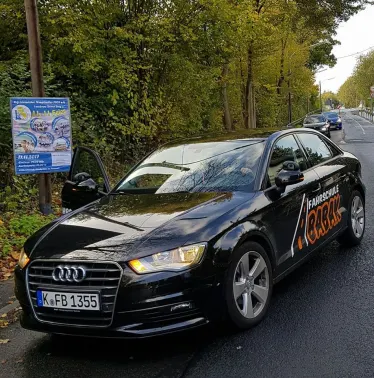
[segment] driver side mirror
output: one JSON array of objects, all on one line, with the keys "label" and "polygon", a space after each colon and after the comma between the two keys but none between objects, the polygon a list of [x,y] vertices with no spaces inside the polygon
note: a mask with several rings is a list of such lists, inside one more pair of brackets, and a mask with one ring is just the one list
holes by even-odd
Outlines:
[{"label": "driver side mirror", "polygon": [[90,174],[89,174],[85,172],[81,172],[76,174],[75,174],[73,178],[73,182],[78,184],[91,178]]},{"label": "driver side mirror", "polygon": [[299,164],[293,161],[285,161],[283,164],[282,169],[275,178],[275,182],[277,189],[283,193],[286,186],[293,185],[303,181],[304,180],[304,176],[300,169]]},{"label": "driver side mirror", "polygon": [[74,175],[73,180],[75,184],[74,187],[73,191],[92,192],[97,192],[98,190],[98,185],[91,177],[88,173],[84,172],[81,172]]},{"label": "driver side mirror", "polygon": [[83,191],[98,192],[99,187],[97,183],[91,178],[88,178],[88,179],[81,182],[76,185],[76,189]]}]

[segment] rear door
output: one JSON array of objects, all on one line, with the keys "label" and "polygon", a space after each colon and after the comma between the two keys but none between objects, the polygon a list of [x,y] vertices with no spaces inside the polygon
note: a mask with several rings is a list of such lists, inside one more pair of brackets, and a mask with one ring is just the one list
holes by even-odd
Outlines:
[{"label": "rear door", "polygon": [[85,147],[77,147],[74,152],[71,168],[67,179],[62,190],[62,203],[63,213],[79,208],[98,199],[107,194],[110,190],[110,186],[108,177],[101,159],[95,151]]},{"label": "rear door", "polygon": [[329,240],[341,229],[342,225],[346,224],[348,213],[347,208],[349,200],[349,183],[348,168],[344,161],[341,151],[323,136],[313,133],[301,132],[296,134],[306,152],[310,166],[312,166],[320,180],[320,191],[308,199],[308,214],[307,231],[308,239],[314,250],[324,242]]}]

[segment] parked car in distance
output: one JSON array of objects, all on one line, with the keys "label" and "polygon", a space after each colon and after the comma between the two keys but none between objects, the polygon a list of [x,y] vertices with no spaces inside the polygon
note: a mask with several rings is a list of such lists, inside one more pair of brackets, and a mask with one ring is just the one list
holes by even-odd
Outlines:
[{"label": "parked car in distance", "polygon": [[365,187],[361,180],[361,164],[355,156],[342,150],[324,135],[311,129],[299,128],[266,133],[260,129],[246,136],[230,133],[219,136],[182,140],[164,145],[146,157],[125,175],[115,187],[111,188],[102,161],[97,153],[88,148],[76,147],[70,172],[62,192],[62,205],[71,211],[41,229],[27,240],[15,271],[16,295],[22,307],[21,324],[24,328],[54,334],[79,335],[100,337],[139,338],[189,329],[209,323],[221,323],[225,320],[242,329],[252,327],[261,321],[269,308],[273,285],[329,242],[336,239],[345,246],[358,245],[363,238],[365,225]]},{"label": "parked car in distance", "polygon": [[334,112],[324,112],[323,114],[327,119],[330,125],[330,130],[337,129],[337,130],[341,130],[342,128],[342,120],[338,113]]},{"label": "parked car in distance", "polygon": [[310,128],[319,131],[323,134],[330,138],[330,125],[327,118],[322,114],[312,114],[314,115],[309,115],[304,119],[303,126],[305,128]]}]

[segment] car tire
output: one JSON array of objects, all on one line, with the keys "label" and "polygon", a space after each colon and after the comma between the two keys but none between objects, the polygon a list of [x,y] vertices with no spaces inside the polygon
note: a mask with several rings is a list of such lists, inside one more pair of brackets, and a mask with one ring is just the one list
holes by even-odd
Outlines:
[{"label": "car tire", "polygon": [[236,328],[241,329],[247,329],[256,325],[263,319],[267,312],[270,302],[273,286],[273,279],[271,262],[265,250],[259,243],[253,242],[245,242],[234,251],[232,260],[226,275],[225,286],[225,297],[228,315],[230,323]]},{"label": "car tire", "polygon": [[360,244],[365,232],[365,202],[362,195],[358,190],[354,190],[351,195],[349,203],[348,214],[348,226],[344,233],[339,236],[337,240],[341,245],[351,247]]}]

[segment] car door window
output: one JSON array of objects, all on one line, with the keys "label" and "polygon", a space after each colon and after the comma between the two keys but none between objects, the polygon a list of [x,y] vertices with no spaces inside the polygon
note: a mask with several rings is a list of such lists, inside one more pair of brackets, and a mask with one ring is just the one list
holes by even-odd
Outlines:
[{"label": "car door window", "polygon": [[77,152],[77,156],[74,157],[73,165],[71,169],[71,180],[74,181],[74,177],[78,174],[83,173],[87,173],[98,185],[100,191],[106,192],[107,190],[105,183],[105,177],[101,167],[96,157],[91,151],[87,149],[79,148]]},{"label": "car door window", "polygon": [[321,137],[315,134],[309,133],[299,133],[298,136],[305,148],[308,156],[309,161],[313,167],[323,162],[332,158],[332,153],[330,149],[327,144],[323,141]]},{"label": "car door window", "polygon": [[288,135],[283,137],[276,142],[273,149],[269,163],[268,172],[268,187],[275,185],[275,178],[278,173],[282,168],[285,161],[293,161],[298,163],[301,171],[307,170],[306,160],[304,154],[301,150],[293,135]]}]

